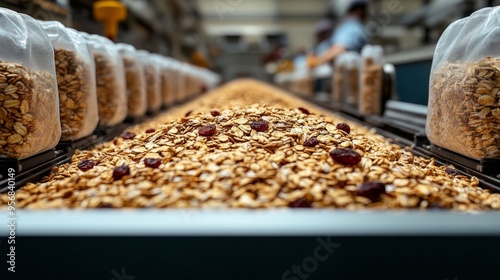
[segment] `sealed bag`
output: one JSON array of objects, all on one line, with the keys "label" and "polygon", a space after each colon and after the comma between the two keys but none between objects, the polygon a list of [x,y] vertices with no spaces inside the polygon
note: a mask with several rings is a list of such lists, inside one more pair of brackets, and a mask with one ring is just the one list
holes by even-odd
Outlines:
[{"label": "sealed bag", "polygon": [[87,35],[86,39],[93,55],[96,69],[96,87],[98,103],[99,125],[104,126],[113,126],[119,124],[126,118],[128,109],[127,101],[125,76],[123,62],[118,51],[113,42],[106,38],[98,35]]},{"label": "sealed bag", "polygon": [[186,100],[189,96],[188,80],[187,69],[188,68],[188,64],[182,62],[178,62],[178,68],[176,69],[177,75],[177,81],[176,102],[182,102]]},{"label": "sealed bag", "polygon": [[346,53],[345,62],[345,69],[346,67],[345,74],[346,76],[344,86],[345,87],[344,92],[344,98],[345,102],[351,105],[357,105],[358,102],[360,81],[361,56],[356,52],[351,51]]},{"label": "sealed bag", "polygon": [[159,55],[155,54],[154,56],[153,54],[154,60],[158,62],[160,74],[160,83],[162,103],[164,107],[169,107],[175,104],[176,80],[175,73],[173,70],[173,60],[169,58]]},{"label": "sealed bag", "polygon": [[190,67],[189,76],[189,80],[188,84],[190,85],[190,96],[191,98],[196,96],[200,93],[198,80],[197,69],[195,66],[191,65]]},{"label": "sealed bag", "polygon": [[346,53],[342,53],[335,59],[333,81],[332,79],[333,87],[332,85],[333,93],[333,101],[337,103],[341,103],[343,101],[344,91],[343,93],[345,86],[344,87],[345,79],[345,70],[346,72],[345,63]]},{"label": "sealed bag", "polygon": [[157,112],[161,108],[162,104],[162,99],[160,85],[161,87],[160,74],[160,68],[158,64],[154,60],[154,56],[148,52],[143,50],[138,50],[138,55],[141,62],[143,66],[146,84],[146,90],[148,109],[149,112]]},{"label": "sealed bag", "polygon": [[148,108],[146,88],[146,84],[143,65],[140,62],[138,54],[136,50],[132,45],[120,43],[115,45],[116,46],[122,58],[124,66],[126,81],[126,88],[128,100],[128,116],[133,117],[139,117],[144,116]]},{"label": "sealed bag", "polygon": [[361,64],[360,87],[358,102],[358,110],[361,114],[370,115],[379,115],[382,110],[382,103],[381,105],[382,93],[383,67],[384,62],[383,55],[383,50],[381,46],[367,45],[362,50],[361,54],[362,60]]},{"label": "sealed bag", "polygon": [[61,136],[61,132],[59,116],[59,104],[53,50],[50,40],[38,22],[31,17],[6,9],[0,8],[0,40],[1,44],[0,51],[0,155],[11,158],[22,159],[50,149],[56,146]]},{"label": "sealed bag", "polygon": [[54,21],[39,21],[51,41],[54,52],[57,82],[59,97],[59,105],[61,128],[61,140],[77,140],[92,134],[98,123],[97,98],[95,80],[95,70],[94,61],[89,49],[84,38],[75,30],[64,27],[60,22]]},{"label": "sealed bag", "polygon": [[437,44],[431,71],[428,108],[429,113],[427,118],[426,131],[427,136],[432,143],[439,146],[475,159],[500,158],[500,11],[500,7],[482,9],[475,12],[469,17],[454,22],[445,30]]}]

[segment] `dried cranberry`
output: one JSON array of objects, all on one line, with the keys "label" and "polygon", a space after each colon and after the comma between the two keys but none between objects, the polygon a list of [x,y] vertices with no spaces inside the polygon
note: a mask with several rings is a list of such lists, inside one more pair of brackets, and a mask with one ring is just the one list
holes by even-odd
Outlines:
[{"label": "dried cranberry", "polygon": [[346,123],[340,123],[336,125],[336,128],[345,132],[348,134],[350,133],[350,126]]},{"label": "dried cranberry", "polygon": [[133,139],[136,135],[133,133],[128,131],[124,131],[126,132],[122,133],[122,135],[121,135],[123,139]]},{"label": "dried cranberry", "polygon": [[427,205],[427,209],[440,210],[445,209],[447,208],[443,206],[437,202],[432,202]]},{"label": "dried cranberry", "polygon": [[337,148],[334,150],[330,151],[330,155],[333,160],[340,163],[348,165],[354,165],[358,164],[361,160],[361,156],[355,151],[351,149],[347,148]]},{"label": "dried cranberry", "polygon": [[309,147],[314,147],[319,144],[318,140],[314,137],[312,137],[308,139],[304,142],[304,146]]},{"label": "dried cranberry", "polygon": [[186,112],[185,117],[188,117],[193,111],[194,110],[189,110],[191,111]]},{"label": "dried cranberry", "polygon": [[310,201],[306,198],[300,198],[294,201],[289,203],[289,207],[292,208],[312,208],[312,202]]},{"label": "dried cranberry", "polygon": [[117,167],[116,167],[113,172],[112,177],[113,175],[114,180],[119,180],[123,177],[127,175],[130,175],[130,170],[128,166],[126,165],[122,165]]},{"label": "dried cranberry", "polygon": [[161,159],[157,158],[146,158],[144,161],[146,167],[157,168],[159,167],[161,163]]},{"label": "dried cranberry", "polygon": [[358,195],[361,196],[365,197],[369,199],[374,202],[379,200],[381,195],[385,193],[386,193],[385,186],[385,184],[381,182],[377,181],[367,181],[369,182],[364,182],[359,188],[357,192]]},{"label": "dried cranberry", "polygon": [[211,115],[215,117],[218,116],[220,116],[221,115],[219,111],[215,110],[213,110],[212,112],[211,110]]},{"label": "dried cranberry", "polygon": [[460,173],[457,169],[452,168],[448,168],[448,166],[445,170],[445,172],[452,176],[456,176],[461,174]]},{"label": "dried cranberry", "polygon": [[203,127],[200,127],[198,130],[199,135],[202,136],[211,136],[215,134],[216,130],[216,126],[214,124],[210,124]]},{"label": "dried cranberry", "polygon": [[152,133],[155,132],[155,129],[151,128],[148,129],[144,132],[148,133]]},{"label": "dried cranberry", "polygon": [[309,115],[310,113],[308,109],[301,107],[299,107],[298,110],[299,110],[303,113]]},{"label": "dried cranberry", "polygon": [[268,130],[269,126],[267,121],[262,120],[260,121],[255,121],[250,124],[251,128],[259,132],[263,132]]},{"label": "dried cranberry", "polygon": [[83,171],[86,171],[91,169],[95,166],[95,162],[93,160],[87,159],[83,159],[85,160],[81,160],[78,164],[78,168]]},{"label": "dried cranberry", "polygon": [[97,207],[98,208],[114,208],[114,206],[110,203],[105,202],[101,202]]}]

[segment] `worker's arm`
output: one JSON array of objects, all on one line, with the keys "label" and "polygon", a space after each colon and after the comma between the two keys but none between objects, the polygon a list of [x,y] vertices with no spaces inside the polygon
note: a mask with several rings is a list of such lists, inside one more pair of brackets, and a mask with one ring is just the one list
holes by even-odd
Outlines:
[{"label": "worker's arm", "polygon": [[318,57],[316,61],[316,65],[319,65],[334,60],[337,56],[346,51],[346,49],[343,45],[337,44],[331,47],[322,55]]}]

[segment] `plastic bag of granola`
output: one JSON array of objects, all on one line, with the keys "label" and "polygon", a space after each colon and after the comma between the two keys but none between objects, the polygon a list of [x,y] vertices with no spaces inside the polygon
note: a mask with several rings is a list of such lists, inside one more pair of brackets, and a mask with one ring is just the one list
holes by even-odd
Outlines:
[{"label": "plastic bag of granola", "polygon": [[54,52],[57,82],[59,97],[59,105],[62,137],[61,135],[61,140],[77,140],[92,134],[98,123],[97,98],[95,80],[95,70],[94,61],[86,42],[82,35],[75,30],[67,28],[59,22],[55,21],[39,21],[51,41]]},{"label": "plastic bag of granola", "polygon": [[189,64],[185,64],[184,74],[185,76],[185,89],[187,98],[191,98],[195,96],[197,93],[196,86],[196,82],[195,71],[194,66],[193,66]]},{"label": "plastic bag of granola", "polygon": [[119,53],[113,42],[106,38],[98,35],[86,35],[87,42],[93,55],[96,69],[96,88],[98,104],[99,121],[99,125],[104,126],[113,126],[119,124],[126,118],[128,108],[127,102],[125,74],[123,62]]},{"label": "plastic bag of granola", "polygon": [[153,53],[153,58],[155,62],[159,65],[160,87],[162,103],[164,107],[169,107],[175,104],[176,81],[174,73],[172,69],[173,65],[173,60],[169,58],[159,55]]},{"label": "plastic bag of granola", "polygon": [[174,71],[176,71],[177,77],[177,82],[176,101],[178,102],[182,102],[189,98],[188,78],[188,74],[187,72],[188,68],[188,64],[181,62],[174,63],[174,65],[177,65],[177,67],[174,66]]},{"label": "plastic bag of granola", "polygon": [[160,85],[161,87],[160,73],[160,69],[159,64],[155,62],[152,54],[144,50],[137,50],[139,59],[142,63],[143,68],[145,77],[146,85],[146,90],[148,109],[149,112],[157,112],[161,108],[162,104],[162,99]]},{"label": "plastic bag of granola", "polygon": [[341,103],[343,101],[344,91],[345,76],[346,66],[345,64],[346,60],[346,54],[348,53],[342,53],[335,59],[334,66],[334,73],[332,82],[333,84],[332,88],[333,90],[333,101],[337,103]]},{"label": "plastic bag of granola", "polygon": [[0,156],[21,159],[46,151],[55,147],[60,139],[61,131],[59,116],[59,104],[53,50],[49,38],[37,21],[30,17],[7,9],[0,8],[0,40],[1,44],[0,53]]},{"label": "plastic bag of granola", "polygon": [[351,105],[357,105],[358,101],[359,94],[360,78],[361,58],[360,54],[356,52],[351,51],[346,53],[345,62],[345,69],[344,98],[345,102]]},{"label": "plastic bag of granola", "polygon": [[360,88],[358,102],[358,110],[361,114],[370,115],[379,115],[382,110],[382,106],[381,102],[382,96],[383,66],[384,62],[383,51],[382,47],[377,45],[367,45],[362,49],[361,56],[361,61]]},{"label": "plastic bag of granola", "polygon": [[202,76],[203,68],[195,67],[193,69],[194,89],[195,95],[200,95],[203,93]]},{"label": "plastic bag of granola", "polygon": [[199,68],[195,66],[191,65],[190,72],[190,80],[189,84],[191,85],[191,90],[190,88],[191,93],[191,97],[194,97],[200,94],[201,90],[200,91],[201,88],[199,84]]},{"label": "plastic bag of granola", "polygon": [[125,70],[126,84],[126,88],[128,100],[128,116],[133,117],[140,117],[145,115],[148,107],[147,101],[146,84],[143,65],[141,63],[137,51],[133,46],[128,44],[118,43],[116,46],[122,58]]},{"label": "plastic bag of granola", "polygon": [[429,112],[427,120],[426,131],[427,136],[432,143],[441,147],[475,159],[500,158],[500,11],[500,7],[482,9],[475,12],[469,17],[456,21],[449,26],[442,35],[437,44],[431,71],[428,108]]}]

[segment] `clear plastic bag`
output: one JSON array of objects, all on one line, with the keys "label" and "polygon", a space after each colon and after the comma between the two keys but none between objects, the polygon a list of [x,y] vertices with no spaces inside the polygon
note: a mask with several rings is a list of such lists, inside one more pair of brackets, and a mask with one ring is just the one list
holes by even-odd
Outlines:
[{"label": "clear plastic bag", "polygon": [[189,96],[188,80],[188,76],[186,71],[188,67],[186,63],[178,62],[176,68],[173,70],[177,72],[177,85],[176,98],[176,102],[182,102],[186,100]]},{"label": "clear plastic bag", "polygon": [[332,82],[333,84],[332,88],[333,90],[333,95],[332,95],[334,103],[339,103],[343,102],[345,83],[345,79],[346,73],[345,75],[346,67],[345,63],[346,61],[346,57],[347,53],[342,53],[342,54],[338,56],[335,60],[334,69],[334,73]]},{"label": "clear plastic bag", "polygon": [[358,103],[360,80],[361,56],[356,52],[351,51],[346,53],[345,62],[345,67],[346,69],[345,74],[346,76],[344,85],[345,89],[344,90],[344,101],[349,104],[354,106]]},{"label": "clear plastic bag", "polygon": [[186,71],[187,90],[188,98],[192,98],[199,95],[200,94],[200,90],[201,88],[199,84],[198,73],[198,69],[196,66],[187,64]]},{"label": "clear plastic bag", "polygon": [[360,87],[358,102],[358,110],[361,114],[370,115],[380,115],[382,110],[382,106],[381,102],[382,96],[383,67],[384,61],[383,54],[383,50],[381,46],[367,45],[362,50],[361,54],[362,60],[361,64]]},{"label": "clear plastic bag", "polygon": [[427,136],[432,143],[439,146],[475,159],[500,158],[500,11],[500,7],[482,9],[473,13],[470,17],[458,20],[451,24],[442,35],[437,44],[431,71],[428,109],[429,113],[427,118],[426,131]]},{"label": "clear plastic bag", "polygon": [[177,88],[176,79],[176,74],[174,70],[173,60],[169,58],[159,55],[153,55],[154,59],[159,63],[160,67],[160,86],[161,90],[162,102],[165,107],[169,107],[175,105],[175,96]]},{"label": "clear plastic bag", "polygon": [[56,146],[61,136],[61,131],[59,115],[59,103],[53,49],[49,39],[39,23],[31,17],[6,9],[0,8],[0,137],[0,155],[11,158],[22,159],[50,149]]},{"label": "clear plastic bag", "polygon": [[128,116],[133,117],[139,117],[144,116],[148,108],[147,100],[146,85],[143,66],[140,62],[137,51],[132,45],[120,43],[115,45],[116,46],[122,58],[125,70],[126,84],[126,88],[128,100]]},{"label": "clear plastic bag", "polygon": [[138,50],[139,59],[142,61],[144,72],[146,84],[146,89],[148,109],[149,112],[157,112],[161,108],[162,104],[162,98],[160,86],[161,86],[160,73],[160,68],[158,64],[154,60],[153,55],[146,51],[142,50]]},{"label": "clear plastic bag", "polygon": [[59,98],[59,104],[61,127],[62,132],[61,140],[77,140],[92,134],[98,123],[97,98],[95,80],[95,67],[93,58],[88,47],[85,39],[75,30],[64,27],[60,22],[54,21],[40,21],[41,24],[51,41],[54,52],[55,63]]},{"label": "clear plastic bag", "polygon": [[127,100],[125,76],[123,62],[118,51],[113,42],[106,38],[98,35],[89,35],[85,37],[94,57],[96,72],[96,87],[98,103],[99,121],[99,125],[106,126],[113,126],[122,122],[127,117]]}]

